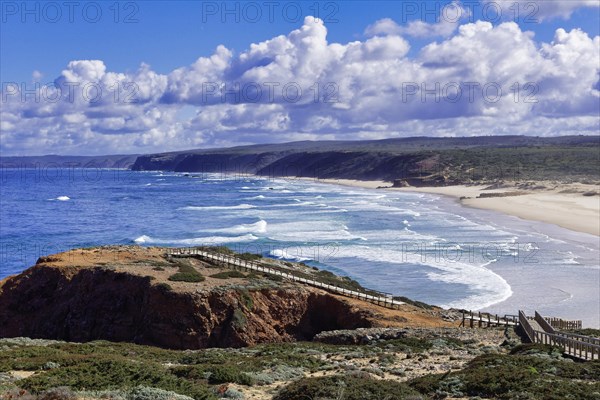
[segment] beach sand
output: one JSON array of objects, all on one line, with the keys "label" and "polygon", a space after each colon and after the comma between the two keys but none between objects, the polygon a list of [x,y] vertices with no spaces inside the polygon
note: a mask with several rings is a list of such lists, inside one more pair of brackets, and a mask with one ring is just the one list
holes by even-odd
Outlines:
[{"label": "beach sand", "polygon": [[[489,189],[489,186],[473,186],[461,185],[442,187],[413,187],[391,188],[391,182],[377,181],[361,181],[340,179],[288,178],[376,190],[426,193],[445,196],[466,207],[490,210],[497,215],[486,215],[498,222],[509,215],[518,217],[522,220],[517,226],[547,235],[567,241],[589,256],[587,250],[597,253],[600,231],[600,199],[598,186],[579,184],[558,184],[551,182],[542,182],[526,185],[522,183],[505,183],[499,188]],[[547,265],[527,264],[522,259],[520,262],[495,264],[486,267],[501,276],[510,286],[513,294],[507,299],[480,310],[500,314],[514,314],[521,309],[532,315],[536,309],[545,315],[556,316],[570,320],[582,320],[585,327],[600,328],[600,309],[598,305],[598,284],[600,277],[598,269],[576,264],[562,265]],[[495,193],[503,197],[477,198],[485,193]],[[515,221],[508,224],[513,226]]]},{"label": "beach sand", "polygon": [[[517,183],[508,183],[501,188],[489,189],[485,186],[475,186],[459,185],[440,187],[414,187],[392,188],[390,182],[378,181],[364,181],[345,179],[323,179],[307,178],[319,182],[372,189],[381,188],[389,190],[427,193],[448,196],[456,199],[466,206],[475,208],[491,210],[518,217],[526,220],[539,221],[556,225],[573,231],[600,236],[600,202],[599,187],[595,185],[583,184],[559,184],[548,182],[538,182],[534,188],[529,188]],[[497,197],[477,198],[482,194],[486,195],[492,193],[499,194],[503,197]],[[594,195],[584,196],[584,193],[597,193]]]}]

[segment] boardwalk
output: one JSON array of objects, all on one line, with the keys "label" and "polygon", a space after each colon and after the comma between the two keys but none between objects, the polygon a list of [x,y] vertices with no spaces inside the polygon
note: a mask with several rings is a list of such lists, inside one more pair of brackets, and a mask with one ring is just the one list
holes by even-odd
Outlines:
[{"label": "boardwalk", "polygon": [[257,263],[238,258],[230,255],[219,253],[214,253],[192,248],[169,248],[166,253],[172,256],[193,256],[208,260],[224,263],[230,267],[237,268],[279,276],[293,281],[326,290],[330,292],[345,296],[359,299],[391,309],[397,309],[405,303],[401,301],[394,300],[392,295],[368,289],[368,293],[364,292],[350,290],[345,288],[317,281],[296,276],[291,273],[288,273]]},{"label": "boardwalk", "polygon": [[518,326],[518,316],[512,315],[506,315],[502,316],[494,315],[487,313],[477,312],[479,313],[467,312],[463,312],[461,326],[466,326],[467,322],[472,329],[477,322],[478,327],[505,326]]},{"label": "boardwalk", "polygon": [[565,353],[573,357],[585,360],[600,360],[600,339],[592,337],[562,332],[555,331],[548,321],[536,311],[533,318],[527,317],[523,311],[519,311],[519,323],[532,343],[536,343],[547,344],[561,347]]}]

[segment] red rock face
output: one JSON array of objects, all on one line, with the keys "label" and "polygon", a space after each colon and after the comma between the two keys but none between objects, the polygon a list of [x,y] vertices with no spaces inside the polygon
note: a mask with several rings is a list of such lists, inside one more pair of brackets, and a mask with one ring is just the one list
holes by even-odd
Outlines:
[{"label": "red rock face", "polygon": [[0,288],[0,337],[16,337],[21,336],[81,342],[96,340],[124,341],[175,349],[196,349],[210,347],[240,347],[261,343],[311,339],[316,334],[324,330],[349,329],[372,326],[368,311],[356,309],[341,299],[313,288],[295,287],[254,291],[218,288],[206,293],[178,292],[166,289],[145,277],[103,268],[50,267],[41,263],[20,274],[5,281]]}]

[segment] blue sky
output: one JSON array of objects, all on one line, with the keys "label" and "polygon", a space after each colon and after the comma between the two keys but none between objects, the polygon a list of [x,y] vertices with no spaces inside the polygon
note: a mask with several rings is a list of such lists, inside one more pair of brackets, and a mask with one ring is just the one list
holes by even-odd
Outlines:
[{"label": "blue sky", "polygon": [[[476,0],[448,1],[405,1],[279,2],[269,11],[269,2],[197,2],[191,1],[77,2],[71,16],[63,2],[22,2],[2,1],[2,22],[0,26],[0,66],[3,96],[2,154],[23,154],[35,151],[77,154],[123,150],[135,152],[299,139],[336,138],[376,138],[428,133],[435,135],[465,135],[491,133],[558,134],[557,126],[568,126],[568,133],[591,133],[599,126],[593,110],[598,103],[598,40],[600,21],[600,0],[538,1],[513,0]],[[533,57],[545,74],[536,77],[534,71],[513,74],[519,82],[511,82],[497,63],[475,66],[479,60],[464,59],[464,80],[501,81],[508,86],[536,81],[540,98],[536,105],[499,107],[496,103],[479,106],[459,103],[443,109],[435,103],[407,109],[400,119],[383,105],[401,97],[394,67],[415,71],[401,82],[424,83],[415,78],[458,68],[456,48],[479,50],[504,54],[500,60],[511,59],[509,46],[521,45],[525,41],[531,42],[513,52],[520,57]],[[270,45],[231,84],[260,76],[292,77],[294,82],[333,79],[337,88],[355,89],[361,79],[363,94],[359,99],[344,99],[328,109],[323,103],[300,110],[299,104],[203,104],[194,95],[193,83],[204,73],[225,82],[243,63],[239,56],[245,53],[252,60],[251,43],[263,43],[280,35],[286,36],[300,30],[324,47],[313,55],[313,65],[303,69],[296,65],[304,54],[294,41]],[[100,120],[97,104],[77,108],[18,101],[6,96],[8,82],[29,87],[33,79],[45,84],[64,76],[63,70],[74,70],[65,75],[78,80],[84,75],[106,80],[108,71],[138,82],[158,82],[137,109],[106,107]],[[375,69],[387,72],[380,80],[392,82],[381,91],[392,97],[367,102],[368,73]],[[563,82],[560,73],[573,74],[563,57],[580,51],[587,62],[578,77],[590,82]],[[509,130],[488,130],[485,119],[506,112],[518,116]],[[449,5],[458,5],[463,15],[455,25],[440,25],[440,13]],[[215,65],[196,64],[199,58],[215,55],[218,45],[226,49]],[[546,124],[539,133],[518,127],[523,119],[533,124],[535,117]],[[563,84],[574,89],[577,99],[559,99],[557,93],[564,89]],[[276,53],[285,47],[297,52],[281,65]],[[326,38],[304,18],[318,14]],[[349,41],[365,45],[360,56],[351,56]],[[97,63],[69,65],[76,60],[98,60],[103,65]],[[348,82],[340,82],[353,72],[359,74]],[[464,81],[457,71],[450,81]],[[360,112],[364,121],[347,115]],[[139,72],[141,63],[148,64],[144,73]],[[76,130],[83,123],[86,134]],[[565,45],[555,46],[559,36]],[[137,121],[155,117],[156,122]],[[262,120],[257,127],[248,121]],[[379,53],[366,53],[377,46]],[[330,62],[316,66],[325,57]],[[476,21],[490,23],[489,29]],[[231,12],[222,15],[224,6]],[[513,29],[508,21],[518,22]]]},{"label": "blue sky", "polygon": [[[23,15],[20,3],[16,14],[3,8],[3,22],[1,26],[0,67],[3,82],[29,80],[34,69],[42,72],[46,78],[54,79],[69,61],[79,59],[103,59],[110,69],[120,71],[135,70],[142,61],[150,64],[157,72],[166,73],[180,66],[190,64],[200,56],[211,54],[220,43],[237,51],[244,51],[252,42],[259,42],[280,34],[286,34],[302,24],[302,18],[296,16],[297,8],[305,15],[314,15],[314,10],[319,10],[328,27],[330,40],[343,43],[364,38],[364,29],[377,20],[387,17],[399,21],[424,18],[431,22],[436,17],[428,10],[435,10],[450,2],[430,0],[413,2],[420,8],[416,11],[407,6],[399,6],[399,1],[352,1],[322,2],[315,8],[315,1],[295,2],[278,2],[282,5],[273,9],[273,22],[269,21],[269,6],[257,1],[263,15],[254,22],[253,8],[244,8],[243,2],[228,2],[227,7],[239,7],[237,23],[235,14],[222,15],[221,2],[169,1],[137,1],[137,9],[122,1],[117,15],[113,2],[91,2],[101,5],[102,15],[98,22],[92,23],[84,19],[84,2],[73,11],[74,22],[70,24],[67,7],[60,7],[62,15],[55,23],[54,8],[43,9],[44,2],[29,2],[30,10],[35,10],[37,3],[39,23],[35,22],[36,14]],[[534,10],[523,6],[518,21],[522,29],[535,31],[537,40],[551,41],[556,29],[562,27],[566,29],[581,28],[592,36],[600,34],[598,10],[578,8],[570,19],[557,18],[542,23],[524,21]],[[465,5],[476,13],[477,18],[483,18],[483,6],[474,1],[467,1]],[[489,20],[495,20],[498,15],[491,6],[487,14]],[[94,20],[95,7],[86,8],[90,20]],[[509,11],[503,16],[514,21],[514,11]],[[213,3],[217,6],[217,15],[213,14]],[[284,10],[284,6],[289,3],[295,4]],[[425,41],[414,41],[417,47]]]}]

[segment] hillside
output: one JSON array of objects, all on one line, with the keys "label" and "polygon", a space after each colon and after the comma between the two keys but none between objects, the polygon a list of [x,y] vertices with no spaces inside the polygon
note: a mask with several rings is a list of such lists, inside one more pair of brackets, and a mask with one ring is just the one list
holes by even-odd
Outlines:
[{"label": "hillside", "polygon": [[287,176],[364,180],[401,181],[412,186],[436,186],[460,184],[490,183],[501,181],[552,180],[560,182],[600,183],[597,165],[600,161],[600,136],[535,137],[531,136],[482,136],[445,138],[417,137],[377,140],[335,141],[308,141],[240,146],[227,148],[201,149],[141,155],[74,156],[53,155],[25,157],[0,157],[0,165],[4,168],[130,168],[138,171],[149,170],[270,176],[274,177]]},{"label": "hillside", "polygon": [[[0,282],[0,341],[0,398],[8,400],[213,400],[220,399],[295,400],[341,398],[348,400],[416,400],[484,398],[495,399],[597,399],[600,392],[600,361],[581,363],[562,357],[560,349],[541,345],[520,344],[520,338],[511,328],[465,329],[451,321],[452,312],[424,305],[402,305],[399,310],[392,310],[260,274],[244,273],[191,257],[168,257],[163,248],[142,248],[135,246],[107,246],[70,251],[40,258],[34,267]],[[238,255],[284,269],[355,287],[355,282],[298,264],[268,260],[245,254]],[[226,249],[210,248],[217,253]]]},{"label": "hillside", "polygon": [[132,170],[168,170],[180,172],[253,174],[272,177],[285,176],[389,181],[404,180],[412,186],[433,186],[459,184],[488,183],[504,180],[555,180],[565,182],[595,182],[599,180],[597,165],[600,161],[600,137],[579,136],[546,138],[519,136],[448,138],[410,138],[373,141],[327,141],[245,146],[226,149],[198,150],[139,156],[132,166]]},{"label": "hillside", "polygon": [[130,168],[139,155],[117,155],[95,156],[74,156],[52,155],[45,155],[43,156],[4,156],[0,157],[0,167],[8,169],[13,168]]},{"label": "hillside", "polygon": [[[390,310],[333,294],[311,287],[295,284],[266,275],[245,273],[230,270],[216,262],[206,262],[192,257],[174,259],[165,255],[165,249],[117,246],[76,250],[40,258],[36,265],[20,274],[0,282],[0,337],[25,337],[83,342],[98,340],[124,341],[175,349],[196,349],[210,347],[239,347],[268,342],[285,342],[311,339],[317,334],[326,330],[392,326],[452,326],[442,319],[443,310],[418,308],[407,304],[400,310]],[[263,263],[291,271],[308,273],[314,269],[300,265],[264,259]],[[339,284],[355,284],[340,278]]]}]

